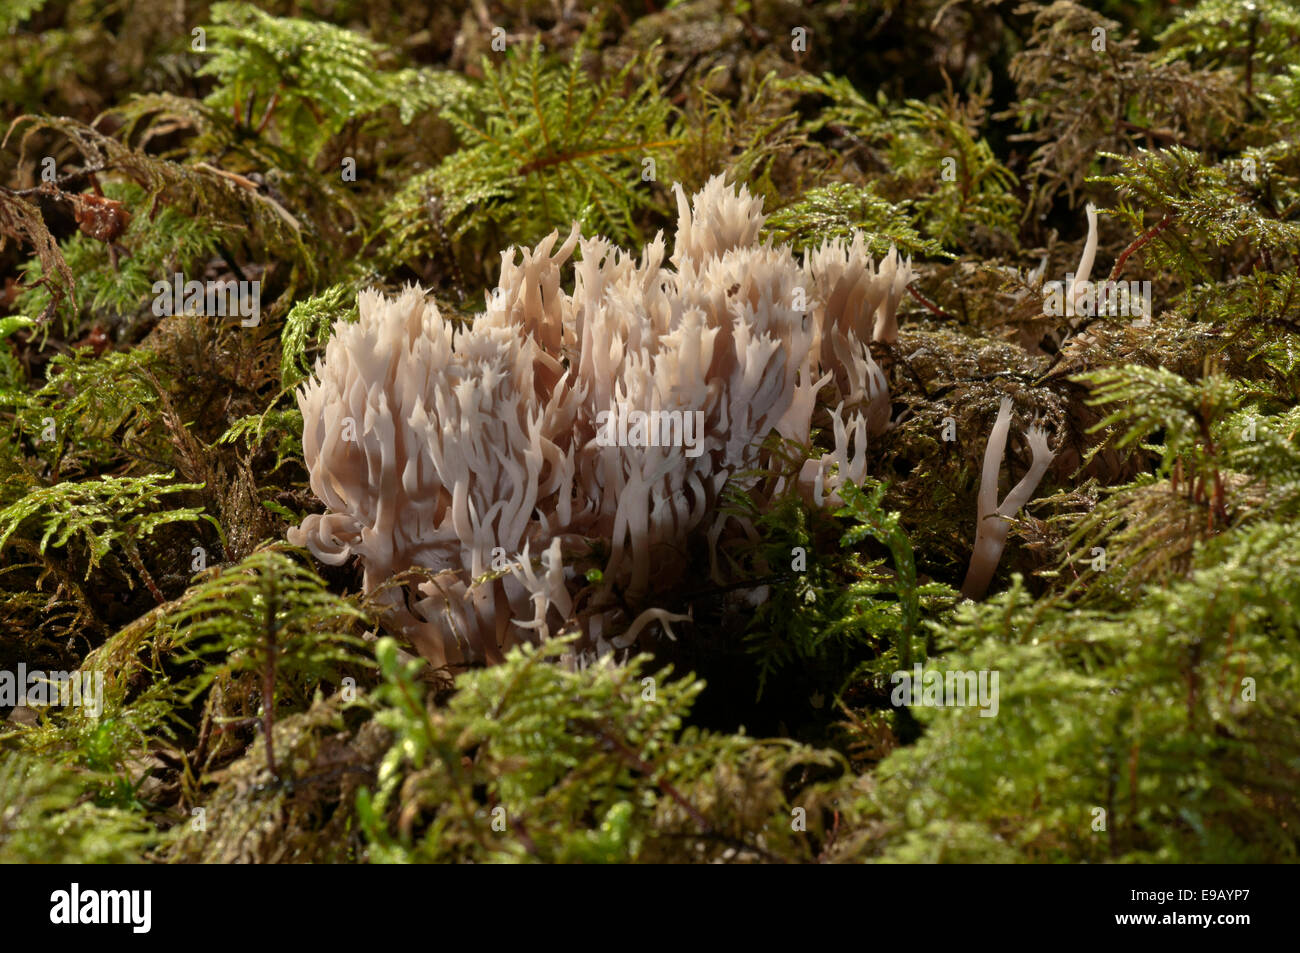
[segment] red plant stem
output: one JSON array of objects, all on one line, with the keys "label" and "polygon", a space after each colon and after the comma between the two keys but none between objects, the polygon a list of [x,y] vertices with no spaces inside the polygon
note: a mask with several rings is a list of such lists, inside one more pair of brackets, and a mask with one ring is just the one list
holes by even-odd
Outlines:
[{"label": "red plant stem", "polygon": [[1162,219],[1140,236],[1123,251],[1117,260],[1108,280],[1115,281],[1121,273],[1124,265],[1129,257],[1135,252],[1141,248],[1172,223],[1173,219],[1173,213],[1166,213]]},{"label": "red plant stem", "polygon": [[278,103],[281,90],[277,88],[270,99],[263,115],[256,130],[256,135],[261,135],[267,126]]},{"label": "red plant stem", "polygon": [[909,285],[906,290],[919,302],[930,311],[937,316],[952,321],[957,321],[956,317],[946,312],[941,309],[913,287]]}]

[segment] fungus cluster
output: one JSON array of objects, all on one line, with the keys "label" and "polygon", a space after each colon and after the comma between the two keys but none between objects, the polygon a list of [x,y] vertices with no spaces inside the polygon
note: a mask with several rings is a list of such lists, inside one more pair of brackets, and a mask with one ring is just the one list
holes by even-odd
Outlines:
[{"label": "fungus cluster", "polygon": [[[762,443],[772,432],[806,448],[819,402],[829,394],[830,451],[808,458],[797,475],[798,490],[819,503],[834,499],[841,482],[865,477],[866,441],[890,422],[890,393],[868,343],[897,339],[896,310],[913,272],[893,249],[877,266],[859,234],[850,242],[828,242],[797,260],[789,247],[759,242],[763,201],[714,177],[689,201],[677,185],[678,223],[670,259],[661,233],[636,258],[599,237],[583,238],[576,225],[562,244],[554,232],[534,249],[504,251],[498,287],[486,295],[486,309],[467,326],[453,326],[417,287],[391,298],[363,291],[356,323],[340,322],[298,398],[304,421],[303,448],[313,490],[328,508],[288,534],[328,565],[359,557],[367,591],[377,591],[389,626],[400,629],[435,666],[499,660],[510,645],[579,628],[597,653],[628,646],[652,621],[668,626],[678,618],[654,609],[631,618],[626,606],[643,606],[680,579],[688,541],[702,538],[714,555],[723,533],[747,530],[717,507],[729,479],[753,487],[746,473],[763,463]],[[607,421],[631,410],[664,429],[654,441],[640,426],[611,440]],[[603,568],[595,584],[572,568],[573,557],[602,553]],[[419,566],[428,571],[424,582],[384,587],[393,575]],[[692,448],[673,438],[686,414],[700,425]],[[562,269],[575,254],[571,293],[563,287]]]}]

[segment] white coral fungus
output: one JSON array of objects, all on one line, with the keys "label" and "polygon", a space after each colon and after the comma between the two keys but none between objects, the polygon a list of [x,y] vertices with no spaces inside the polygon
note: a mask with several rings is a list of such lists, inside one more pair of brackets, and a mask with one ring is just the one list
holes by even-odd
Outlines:
[{"label": "white coral fungus", "polygon": [[[453,327],[417,287],[392,298],[364,291],[356,324],[340,322],[298,399],[304,421],[303,447],[313,490],[328,508],[288,534],[329,565],[360,557],[367,591],[416,566],[432,572],[426,583],[383,588],[388,624],[401,630],[435,666],[498,660],[509,645],[579,628],[599,654],[628,644],[652,621],[663,627],[686,618],[653,609],[629,620],[619,605],[650,604],[650,596],[679,580],[687,538],[698,531],[715,547],[727,523],[716,507],[725,482],[763,463],[760,444],[771,433],[807,445],[820,390],[834,388],[829,424],[833,450],[803,465],[798,488],[812,499],[835,501],[841,481],[864,479],[867,436],[884,431],[890,417],[889,390],[867,344],[897,338],[896,309],[913,272],[893,250],[876,268],[861,239],[827,243],[798,262],[788,248],[757,241],[764,219],[761,200],[714,177],[689,203],[677,185],[679,217],[670,265],[661,233],[636,259],[602,239],[552,233],[535,248],[503,252],[500,282],[470,327]],[[670,439],[609,439],[600,423],[615,419],[681,420],[703,422],[691,452]],[[594,542],[608,555],[595,590],[565,564],[565,556],[589,553]],[[561,269],[576,251],[572,294],[562,288]]]},{"label": "white coral fungus", "polygon": [[977,498],[977,529],[971,560],[962,590],[967,598],[978,599],[984,596],[1000,561],[1010,528],[1010,521],[1029,501],[1056,454],[1049,447],[1046,430],[1035,423],[1024,433],[1032,455],[1030,470],[1007,494],[999,506],[997,499],[998,476],[1010,429],[1012,408],[1011,398],[1003,397],[998,414],[987,443]]}]

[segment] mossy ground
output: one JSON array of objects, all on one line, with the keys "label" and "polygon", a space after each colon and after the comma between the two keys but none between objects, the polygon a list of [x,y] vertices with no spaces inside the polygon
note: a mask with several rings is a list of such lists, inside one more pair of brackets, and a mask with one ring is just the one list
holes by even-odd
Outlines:
[{"label": "mossy ground", "polygon": [[[561,15],[550,2],[136,2],[13,0],[0,5],[0,238],[0,669],[102,673],[105,709],[0,707],[0,861],[1294,861],[1298,848],[1300,753],[1300,12],[1280,0],[847,3],[774,0],[609,4]],[[321,507],[307,488],[294,389],[360,288],[422,282],[446,314],[474,315],[508,245],[532,243],[573,221],[633,248],[673,220],[672,182],[692,190],[720,171],[765,197],[770,236],[802,248],[863,228],[877,254],[896,244],[918,267],[897,343],[875,355],[890,379],[894,426],[870,447],[872,482],[836,512],[790,500],[752,516],[760,540],[726,554],[733,584],[678,592],[663,606],[695,620],[644,659],[570,672],[542,650],[448,680],[425,671],[379,632],[355,567],[324,568],[283,543],[285,529]],[[1014,484],[1030,465],[1021,432],[1037,417],[1050,429],[1057,456],[1034,501],[1019,515],[987,601],[960,601],[986,438],[1004,395],[1016,413],[1002,479]],[[1051,316],[1036,280],[1064,281],[1085,244],[1087,202],[1101,209],[1094,278],[1151,282],[1152,315]],[[890,679],[908,645],[930,670],[998,672],[999,710],[892,706]],[[174,276],[261,283],[258,323],[155,313],[153,283]]]}]

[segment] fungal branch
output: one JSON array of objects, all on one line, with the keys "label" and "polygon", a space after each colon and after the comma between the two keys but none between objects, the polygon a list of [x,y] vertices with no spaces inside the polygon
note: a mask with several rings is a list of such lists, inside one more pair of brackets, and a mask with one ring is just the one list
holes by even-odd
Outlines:
[{"label": "fungal branch", "polygon": [[986,448],[977,501],[977,529],[971,560],[962,589],[963,596],[977,600],[985,594],[1000,561],[1010,527],[1010,520],[1029,501],[1055,455],[1049,448],[1046,430],[1035,423],[1026,432],[1026,438],[1032,453],[1030,470],[1007,494],[999,506],[997,499],[998,476],[1011,424],[1012,400],[1004,396]]},{"label": "fungal branch", "polygon": [[1098,240],[1097,215],[1095,205],[1089,201],[1085,209],[1088,226],[1087,236],[1080,260],[1070,281],[1069,298],[1072,313],[1077,313],[1082,293],[1088,282],[1095,262]]}]

